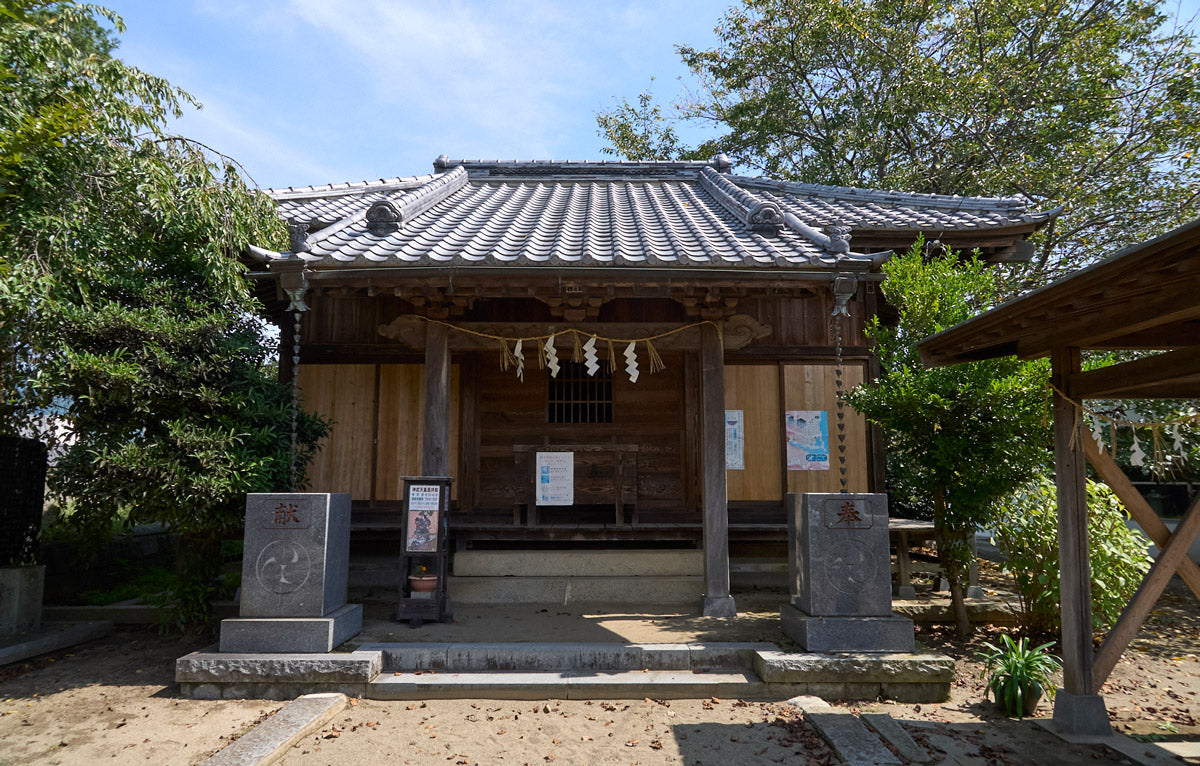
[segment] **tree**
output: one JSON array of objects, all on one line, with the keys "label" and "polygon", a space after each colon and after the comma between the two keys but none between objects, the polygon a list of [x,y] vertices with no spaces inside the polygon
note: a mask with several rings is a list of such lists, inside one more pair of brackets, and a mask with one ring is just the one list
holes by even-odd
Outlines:
[{"label": "tree", "polygon": [[964,636],[969,630],[962,585],[972,553],[967,541],[978,527],[987,525],[997,501],[1044,470],[1048,454],[1049,430],[1045,422],[1045,398],[1048,370],[1045,362],[1022,362],[1012,357],[929,369],[922,364],[915,344],[923,338],[956,324],[993,305],[999,294],[999,274],[974,258],[964,261],[948,253],[925,260],[922,241],[884,265],[883,295],[899,312],[898,323],[890,327],[873,317],[866,331],[882,365],[879,377],[846,393],[847,402],[886,432],[889,473],[906,494],[903,500],[931,508],[939,554],[950,585],[957,626]]},{"label": "tree", "polygon": [[[708,124],[720,134],[699,147],[701,157],[724,151],[739,165],[803,182],[948,194],[1021,195],[1043,210],[1064,204],[1067,212],[1042,233],[1032,281],[1091,261],[1117,247],[1152,236],[1195,216],[1200,209],[1200,171],[1193,153],[1200,140],[1200,60],[1193,31],[1174,27],[1158,0],[745,0],[727,12],[717,29],[719,44],[708,51],[685,45],[676,48],[699,82],[699,89],[684,99],[675,118]],[[598,116],[600,129],[616,153],[632,157],[647,151],[685,155],[648,92]]]},{"label": "tree", "polygon": [[[185,622],[203,621],[220,562],[215,547],[241,525],[245,492],[286,490],[292,462],[290,387],[278,382],[268,361],[274,352],[236,256],[247,243],[284,243],[286,234],[269,198],[248,188],[232,160],[165,131],[165,120],[192,100],[186,93],[111,56],[116,41],[103,24],[122,30],[120,19],[107,10],[75,3],[0,0],[0,271],[0,331],[9,354],[0,360],[4,431],[40,431],[44,439],[57,439],[42,415],[57,414],[59,456],[48,478],[51,494],[72,511],[68,520],[82,529],[105,533],[114,522],[166,521],[187,540],[177,595]],[[300,461],[310,456],[324,424],[306,414],[297,420]]]}]

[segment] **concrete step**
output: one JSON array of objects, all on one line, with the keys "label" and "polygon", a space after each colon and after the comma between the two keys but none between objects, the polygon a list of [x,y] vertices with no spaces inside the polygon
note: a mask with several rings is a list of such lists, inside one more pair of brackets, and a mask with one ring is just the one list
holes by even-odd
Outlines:
[{"label": "concrete step", "polygon": [[381,652],[383,672],[439,672],[523,671],[527,672],[570,671],[584,672],[749,670],[753,668],[757,652],[776,651],[775,645],[767,643],[647,644],[539,642],[535,643],[363,643],[356,651]]},{"label": "concrete step", "polygon": [[773,559],[752,558],[748,559],[730,559],[730,585],[735,592],[753,589],[784,589],[788,588],[789,568],[787,562]]},{"label": "concrete step", "polygon": [[449,594],[453,602],[463,604],[561,604],[632,602],[695,606],[702,598],[704,587],[703,576],[642,576],[538,576],[474,577],[452,576],[448,582]]},{"label": "concrete step", "polygon": [[458,551],[454,554],[453,571],[457,577],[488,577],[511,576],[534,577],[603,577],[646,576],[664,577],[701,576],[703,572],[703,552],[693,550],[539,550],[485,551]]},{"label": "concrete step", "polygon": [[216,646],[177,659],[175,676],[183,696],[196,699],[291,699],[301,694],[324,691],[378,699],[477,698],[503,699],[729,698],[784,699],[801,694],[833,699],[893,699],[911,703],[947,700],[955,666],[951,658],[932,655],[858,654],[830,655],[787,654],[763,648],[770,645],[741,643],[645,645],[601,644],[441,644],[365,644],[350,652],[289,654],[281,653],[215,653]]},{"label": "concrete step", "polygon": [[448,699],[634,699],[638,698],[673,699],[712,697],[741,698],[757,696],[764,686],[751,672],[715,673],[646,670],[613,672],[588,671],[439,673],[435,672],[382,674],[369,684],[365,694],[368,698],[383,700]]}]

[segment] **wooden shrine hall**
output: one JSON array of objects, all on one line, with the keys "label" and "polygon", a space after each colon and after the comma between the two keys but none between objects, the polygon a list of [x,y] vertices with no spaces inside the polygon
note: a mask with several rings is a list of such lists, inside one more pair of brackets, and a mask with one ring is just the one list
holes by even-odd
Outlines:
[{"label": "wooden shrine hall", "polygon": [[[919,347],[924,360],[930,367],[1017,354],[1021,358],[1051,357],[1055,466],[1058,502],[1064,690],[1055,697],[1055,723],[1071,734],[1105,734],[1111,729],[1100,693],[1103,685],[1175,572],[1200,599],[1200,570],[1186,553],[1200,531],[1200,496],[1195,497],[1173,535],[1111,457],[1088,432],[1083,416],[1089,400],[1163,399],[1200,400],[1200,223],[1199,219],[1155,239],[1126,249],[1103,261],[924,340]],[[1085,473],[1088,462],[1161,551],[1149,572],[1098,650],[1094,649]],[[1138,358],[1102,367],[1082,369],[1082,351],[1140,351]]]},{"label": "wooden shrine hall", "polygon": [[[1030,211],[1021,199],[942,196],[838,188],[736,176],[724,155],[707,162],[540,162],[452,161],[442,155],[430,175],[270,191],[292,234],[288,252],[250,248],[251,270],[281,330],[281,376],[297,380],[304,407],[330,418],[333,429],[309,471],[310,490],[352,493],[354,540],[383,539],[399,524],[402,476],[453,476],[449,529],[456,552],[502,548],[536,550],[700,551],[695,597],[704,597],[705,614],[730,614],[729,541],[786,539],[785,494],[840,489],[837,450],[837,392],[871,378],[874,363],[863,338],[864,323],[883,308],[876,288],[884,261],[919,237],[998,261],[1028,259],[1026,237],[1058,213]],[[883,462],[879,437],[855,412],[845,411],[846,485],[850,491],[883,491]]]}]

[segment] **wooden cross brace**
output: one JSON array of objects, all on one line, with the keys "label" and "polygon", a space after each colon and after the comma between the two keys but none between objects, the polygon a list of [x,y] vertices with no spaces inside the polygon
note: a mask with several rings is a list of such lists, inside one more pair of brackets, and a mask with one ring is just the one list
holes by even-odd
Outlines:
[{"label": "wooden cross brace", "polygon": [[1092,685],[1094,693],[1098,693],[1119,659],[1156,603],[1173,574],[1177,572],[1195,595],[1200,599],[1200,569],[1187,555],[1188,548],[1200,532],[1200,496],[1192,503],[1174,534],[1170,532],[1120,468],[1088,435],[1081,438],[1086,456],[1102,479],[1109,485],[1131,514],[1160,550],[1159,555],[1148,574],[1095,655],[1092,667]]}]

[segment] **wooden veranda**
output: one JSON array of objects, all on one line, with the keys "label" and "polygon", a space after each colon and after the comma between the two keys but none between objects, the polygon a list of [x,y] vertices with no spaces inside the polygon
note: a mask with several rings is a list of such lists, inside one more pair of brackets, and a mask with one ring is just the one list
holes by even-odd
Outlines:
[{"label": "wooden veranda", "polygon": [[[1200,570],[1186,552],[1200,530],[1200,498],[1194,498],[1176,531],[1172,535],[1115,463],[1083,428],[1082,403],[1090,399],[1200,399],[1200,219],[1155,239],[1126,249],[1110,258],[931,337],[919,345],[924,362],[931,367],[1012,355],[1027,358],[1050,356],[1052,368],[1055,468],[1058,499],[1064,688],[1055,701],[1055,721],[1067,733],[1106,733],[1109,727],[1100,689],[1175,572],[1200,599]],[[1151,569],[1098,650],[1093,647],[1085,476],[1088,461],[1161,550]],[[1081,367],[1081,353],[1086,350],[1155,352],[1130,361],[1085,371]]]}]

